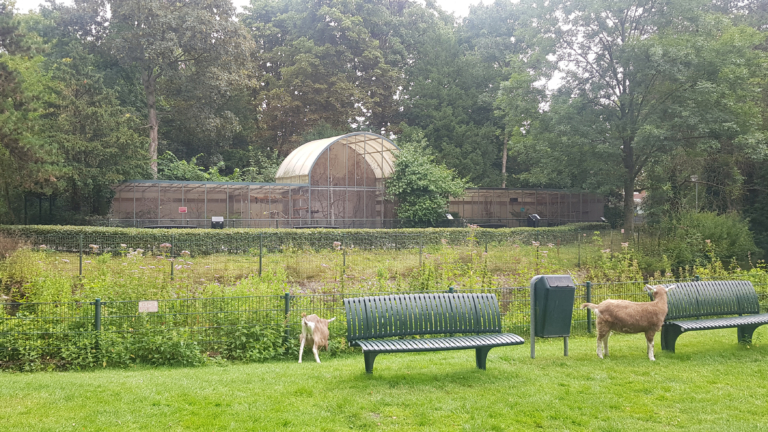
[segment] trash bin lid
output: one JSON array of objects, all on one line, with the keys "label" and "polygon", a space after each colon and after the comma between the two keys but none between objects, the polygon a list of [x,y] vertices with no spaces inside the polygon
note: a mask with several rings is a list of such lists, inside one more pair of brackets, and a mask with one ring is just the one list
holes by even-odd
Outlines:
[{"label": "trash bin lid", "polygon": [[573,287],[574,285],[572,280],[570,276],[566,275],[548,275],[544,277],[548,285],[551,287]]}]

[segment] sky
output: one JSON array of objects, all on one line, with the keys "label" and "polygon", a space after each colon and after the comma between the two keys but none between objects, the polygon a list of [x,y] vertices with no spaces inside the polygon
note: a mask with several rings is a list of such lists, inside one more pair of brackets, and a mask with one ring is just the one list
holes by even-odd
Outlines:
[{"label": "sky", "polygon": [[[492,3],[493,0],[435,0],[441,7],[447,11],[452,12],[456,15],[464,17],[468,14],[470,5],[481,3],[481,2],[487,4]],[[25,12],[31,9],[36,9],[39,4],[44,2],[44,0],[16,0],[16,9],[22,12]],[[251,0],[233,0],[233,2],[236,6],[241,7],[249,4]],[[72,0],[63,0],[63,3],[67,3],[71,4]]]}]

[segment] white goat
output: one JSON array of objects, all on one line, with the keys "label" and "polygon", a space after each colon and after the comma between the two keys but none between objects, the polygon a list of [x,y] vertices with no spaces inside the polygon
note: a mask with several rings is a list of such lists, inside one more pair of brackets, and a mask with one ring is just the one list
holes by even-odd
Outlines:
[{"label": "white goat", "polygon": [[660,285],[654,286],[646,285],[645,290],[653,294],[654,300],[650,302],[634,302],[623,300],[606,300],[597,305],[590,303],[581,304],[581,309],[588,308],[594,311],[596,316],[597,342],[597,354],[599,358],[603,359],[603,346],[605,353],[608,357],[608,339],[612,331],[623,333],[645,333],[647,344],[648,356],[650,360],[654,362],[654,336],[661,328],[668,311],[667,302],[667,292],[675,287],[673,285],[666,289]]},{"label": "white goat", "polygon": [[320,363],[319,354],[319,348],[323,346],[328,350],[328,345],[329,333],[328,324],[336,318],[328,320],[320,318],[314,314],[308,316],[302,312],[302,330],[300,338],[300,350],[298,363],[302,363],[303,353],[305,342],[312,344],[312,349],[317,363]]}]

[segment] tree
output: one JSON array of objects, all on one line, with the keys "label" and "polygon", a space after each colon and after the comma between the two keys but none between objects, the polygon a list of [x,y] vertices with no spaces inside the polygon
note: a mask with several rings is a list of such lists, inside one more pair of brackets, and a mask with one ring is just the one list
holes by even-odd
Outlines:
[{"label": "tree", "polygon": [[336,129],[347,129],[354,125],[358,128],[380,132],[390,126],[392,116],[398,111],[394,101],[401,79],[397,68],[405,60],[396,35],[402,30],[391,24],[396,14],[403,12],[399,6],[408,7],[411,2],[367,1],[358,0],[346,1],[333,0],[320,2],[303,0],[260,0],[252,2],[246,13],[241,16],[242,21],[250,30],[259,50],[259,87],[254,90],[254,100],[263,128],[259,137],[263,144],[286,153],[297,146],[302,135],[322,122]]},{"label": "tree", "polygon": [[435,164],[435,157],[421,131],[404,127],[404,137],[398,140],[399,151],[396,155],[393,175],[386,181],[386,186],[388,199],[397,201],[397,212],[398,218],[418,223],[424,223],[434,225],[445,218],[447,211],[449,197],[462,197],[465,189],[472,186],[469,182],[456,176],[455,172],[442,165]]},{"label": "tree", "polygon": [[52,144],[40,139],[35,133],[36,121],[41,112],[39,101],[47,97],[44,90],[47,78],[39,74],[39,66],[43,59],[36,52],[38,47],[33,46],[13,11],[14,3],[0,0],[0,185],[4,203],[4,209],[0,208],[0,218],[14,223],[16,219],[13,209],[14,197],[28,193],[49,194],[58,174],[57,155]]},{"label": "tree", "polygon": [[85,51],[82,45],[75,40],[51,53],[53,57],[44,62],[41,72],[50,77],[45,106],[45,114],[41,116],[38,133],[42,139],[56,144],[61,166],[56,189],[57,194],[68,196],[71,210],[83,217],[93,214],[105,215],[108,211],[112,196],[111,186],[127,179],[145,177],[148,170],[147,163],[146,140],[141,129],[142,123],[133,112],[121,106],[114,91],[105,87],[102,76],[96,69],[96,59]]},{"label": "tree", "polygon": [[521,65],[516,70],[512,72],[508,81],[501,83],[498,93],[494,102],[495,114],[500,118],[503,129],[501,133],[504,141],[501,160],[502,188],[506,187],[507,174],[508,145],[510,140],[514,146],[522,145],[522,141],[529,139],[532,125],[540,115],[539,107],[545,97],[544,91],[534,85],[538,78]]},{"label": "tree", "polygon": [[158,104],[162,85],[175,90],[172,98],[196,100],[197,123],[203,123],[207,118],[200,113],[212,113],[231,88],[236,87],[244,80],[252,45],[243,28],[234,18],[235,10],[230,0],[123,0],[117,1],[87,0],[100,6],[102,23],[106,21],[108,3],[111,16],[101,30],[107,32],[105,38],[107,46],[123,67],[137,71],[143,84],[147,107],[151,169],[156,177],[157,171],[158,134],[159,123]]},{"label": "tree", "polygon": [[556,54],[564,80],[563,87],[552,101],[551,110],[558,120],[551,120],[554,125],[573,120],[560,141],[561,150],[574,134],[600,158],[588,166],[606,171],[601,177],[620,179],[620,186],[624,193],[624,226],[631,230],[634,222],[634,194],[646,168],[677,149],[719,145],[717,140],[751,134],[754,110],[738,109],[742,96],[749,105],[752,84],[748,78],[756,55],[752,48],[763,39],[757,32],[732,26],[726,18],[709,13],[707,2],[695,0],[620,0],[608,3],[602,0],[578,0],[548,4],[534,2],[533,7],[543,12],[535,23],[551,39],[557,41]]},{"label": "tree", "polygon": [[460,45],[453,28],[445,23],[438,23],[427,29],[415,51],[412,63],[404,71],[408,85],[402,90],[401,101],[403,122],[409,126],[419,128],[435,154],[436,160],[481,186],[497,186],[502,183],[499,162],[501,143],[493,114],[493,101],[498,88],[498,72],[485,64],[477,53],[467,52]]}]

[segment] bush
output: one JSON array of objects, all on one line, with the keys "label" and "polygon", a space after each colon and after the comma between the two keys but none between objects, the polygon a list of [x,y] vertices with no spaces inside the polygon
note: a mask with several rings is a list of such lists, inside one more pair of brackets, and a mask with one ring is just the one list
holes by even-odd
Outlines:
[{"label": "bush", "polygon": [[665,235],[661,246],[663,253],[669,258],[674,268],[687,266],[693,263],[703,265],[712,259],[710,248],[714,251],[714,257],[722,261],[730,263],[747,263],[751,254],[758,251],[746,221],[736,214],[732,213],[719,215],[711,212],[686,212],[663,221],[661,227]]},{"label": "bush", "polygon": [[282,326],[266,326],[254,325],[243,320],[236,325],[222,329],[220,338],[224,340],[221,353],[222,358],[233,360],[239,360],[251,362],[263,362],[278,357],[284,353]]},{"label": "bush", "polygon": [[0,226],[0,234],[17,237],[37,246],[45,244],[49,249],[77,252],[80,246],[80,235],[85,249],[91,244],[99,246],[99,252],[124,253],[127,248],[139,248],[160,253],[160,244],[174,242],[174,254],[178,255],[183,249],[193,254],[232,253],[258,253],[260,242],[265,249],[273,251],[291,247],[299,249],[334,249],[333,242],[343,241],[345,246],[353,246],[357,248],[375,248],[402,249],[441,244],[442,240],[446,240],[451,244],[461,244],[471,238],[480,243],[506,242],[515,241],[529,244],[531,240],[547,242],[571,235],[575,241],[577,232],[582,231],[588,232],[607,229],[607,225],[599,223],[578,223],[556,227],[535,229],[531,228],[485,229],[459,228],[392,229],[388,230],[354,229],[336,230],[252,229],[198,230],[147,229],[69,226]]}]

